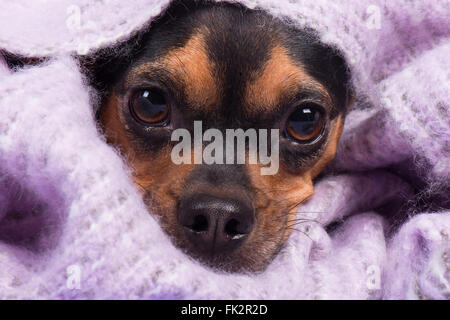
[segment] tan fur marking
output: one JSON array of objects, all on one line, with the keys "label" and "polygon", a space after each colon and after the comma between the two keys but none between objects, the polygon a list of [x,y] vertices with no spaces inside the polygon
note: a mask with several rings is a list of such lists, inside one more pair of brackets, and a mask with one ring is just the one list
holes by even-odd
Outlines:
[{"label": "tan fur marking", "polygon": [[128,137],[124,126],[124,122],[121,117],[119,110],[121,102],[117,96],[113,93],[108,99],[106,103],[102,107],[100,117],[100,121],[104,128],[107,139],[107,142],[116,146],[125,154],[129,157],[133,157],[134,153]]},{"label": "tan fur marking", "polygon": [[164,56],[155,61],[145,63],[132,70],[126,82],[130,83],[134,77],[143,74],[152,75],[152,70],[156,68],[167,70],[171,77],[175,82],[179,82],[184,89],[188,103],[195,107],[210,109],[218,103],[220,94],[219,85],[213,74],[213,67],[212,63],[209,59],[206,51],[204,37],[201,33],[197,33],[188,40],[184,47],[175,49],[170,51]]},{"label": "tan fur marking", "polygon": [[[296,212],[299,206],[311,197],[314,193],[313,180],[335,156],[339,139],[343,126],[343,121],[341,116],[336,121],[329,138],[328,143],[324,152],[318,161],[310,168],[299,175],[284,171],[281,167],[279,171],[276,175],[270,176],[271,175],[264,176],[260,175],[260,165],[249,166],[249,173],[251,177],[253,185],[258,187],[261,191],[261,195],[255,199],[255,207],[259,209],[258,215],[260,220],[259,227],[262,234],[267,233],[269,235],[278,230],[285,224],[286,230],[281,236],[284,242],[292,231],[290,227],[296,217]],[[286,213],[285,222],[280,218],[283,208],[288,208]]]},{"label": "tan fur marking", "polygon": [[328,143],[326,148],[324,152],[319,160],[309,171],[312,178],[313,179],[323,170],[328,163],[334,159],[337,150],[338,144],[343,128],[343,120],[341,116],[340,116],[335,120],[336,122],[330,135],[328,139]]},{"label": "tan fur marking", "polygon": [[300,87],[308,87],[322,92],[325,96],[329,97],[327,90],[319,83],[306,73],[307,72],[290,58],[285,48],[277,46],[272,49],[270,60],[266,64],[261,74],[251,83],[246,87],[246,100],[251,112],[261,112],[274,108],[284,95],[293,93]]}]

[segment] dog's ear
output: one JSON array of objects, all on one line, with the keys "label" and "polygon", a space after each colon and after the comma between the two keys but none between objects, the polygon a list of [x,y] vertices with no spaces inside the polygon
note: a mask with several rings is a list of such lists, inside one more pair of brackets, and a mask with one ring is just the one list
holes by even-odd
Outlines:
[{"label": "dog's ear", "polygon": [[347,95],[347,103],[346,112],[349,113],[353,109],[355,101],[355,95],[353,89],[349,89]]},{"label": "dog's ear", "polygon": [[334,93],[336,92],[337,103],[344,113],[345,114],[349,113],[352,109],[354,102],[354,91],[352,85],[351,76],[351,72],[348,64],[343,54],[338,50],[334,48],[330,48],[330,53],[331,57],[330,59],[332,68],[330,69],[335,71],[331,77],[333,80],[331,84]]},{"label": "dog's ear", "polygon": [[83,72],[86,76],[91,86],[103,97],[109,93],[113,87],[124,73],[131,63],[137,49],[137,38],[132,38],[134,39],[119,43],[111,47],[101,49],[87,56],[80,56],[79,59],[80,65]]},{"label": "dog's ear", "polygon": [[143,33],[139,33],[129,39],[118,43],[110,47],[103,48],[91,54],[83,56],[78,56],[79,65],[89,84],[96,92],[97,96],[96,105],[96,118],[98,119],[103,106],[119,81],[123,78],[127,70],[131,65],[139,51]]}]

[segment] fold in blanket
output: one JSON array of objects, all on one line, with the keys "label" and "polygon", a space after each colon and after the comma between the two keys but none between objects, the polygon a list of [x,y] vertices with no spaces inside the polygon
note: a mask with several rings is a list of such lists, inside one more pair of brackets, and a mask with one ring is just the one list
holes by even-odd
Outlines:
[{"label": "fold in blanket", "polygon": [[151,20],[168,7],[169,0],[97,1],[38,0],[33,2],[0,0],[0,50],[29,57],[49,57],[45,63],[10,71],[0,54],[0,298],[62,298],[66,299],[113,298],[165,299],[170,298],[280,299],[450,299],[450,61],[450,3],[446,1],[406,1],[244,0],[239,2],[250,8],[262,9],[299,27],[308,26],[317,30],[322,40],[341,50],[350,64],[356,93],[356,106],[348,116],[336,158],[317,183],[314,197],[298,209],[298,216],[308,219],[289,239],[286,246],[264,273],[250,275],[217,273],[192,260],[174,247],[147,210],[130,178],[125,162],[98,132],[94,116],[97,93],[88,84],[77,62],[76,55],[95,56],[97,49],[113,46],[147,28]]}]

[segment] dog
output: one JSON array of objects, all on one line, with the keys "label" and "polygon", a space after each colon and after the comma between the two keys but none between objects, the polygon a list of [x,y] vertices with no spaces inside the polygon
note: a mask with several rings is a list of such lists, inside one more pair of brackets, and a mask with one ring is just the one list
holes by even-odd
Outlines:
[{"label": "dog", "polygon": [[[132,177],[146,204],[175,245],[192,257],[210,267],[227,272],[262,272],[280,251],[291,233],[302,220],[296,217],[297,208],[314,194],[313,181],[334,157],[347,113],[353,101],[349,69],[342,55],[336,49],[321,43],[314,30],[295,28],[292,23],[274,18],[262,11],[248,9],[236,4],[201,1],[176,1],[143,33],[129,41],[134,47],[117,61],[105,58],[97,63],[94,78],[97,86],[105,93],[98,117],[108,143],[118,148],[132,169]],[[193,133],[194,121],[202,121],[203,129],[214,128],[222,132],[228,129],[279,129],[279,170],[273,175],[260,175],[261,164],[176,164],[170,159],[174,143],[171,138],[173,131],[182,128]]]}]

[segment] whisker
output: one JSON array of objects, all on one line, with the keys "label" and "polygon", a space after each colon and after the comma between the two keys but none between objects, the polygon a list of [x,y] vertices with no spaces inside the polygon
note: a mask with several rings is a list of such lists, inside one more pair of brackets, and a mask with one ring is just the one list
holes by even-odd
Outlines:
[{"label": "whisker", "polygon": [[308,234],[301,230],[294,228],[289,228],[286,230],[296,231],[301,233],[308,237],[311,241],[314,241]]},{"label": "whisker", "polygon": [[320,222],[316,220],[312,219],[294,219],[286,221],[286,223],[301,223],[299,222],[303,223],[312,222],[316,223],[320,225]]}]

